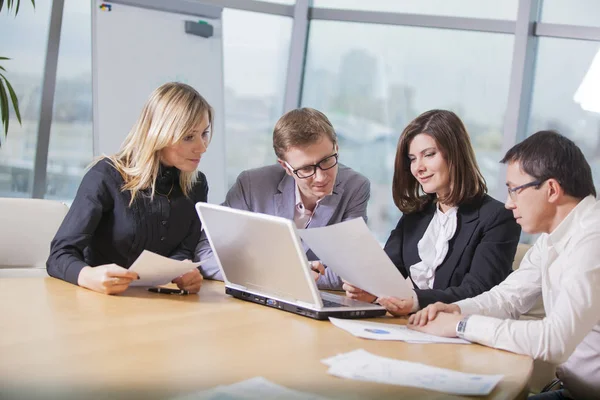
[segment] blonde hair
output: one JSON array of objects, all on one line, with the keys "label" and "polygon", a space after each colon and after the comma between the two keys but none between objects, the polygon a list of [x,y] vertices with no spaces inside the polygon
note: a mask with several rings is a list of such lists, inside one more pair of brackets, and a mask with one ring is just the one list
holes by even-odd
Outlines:
[{"label": "blonde hair", "polygon": [[[131,192],[130,206],[139,192],[151,188],[151,198],[154,198],[156,181],[159,171],[161,150],[178,142],[200,123],[207,113],[212,137],[213,109],[205,99],[193,88],[185,83],[171,82],[162,85],[153,92],[144,106],[140,116],[116,154],[108,157],[125,181],[120,190]],[[184,195],[188,195],[197,178],[197,173],[180,171],[179,178],[179,183]]]}]

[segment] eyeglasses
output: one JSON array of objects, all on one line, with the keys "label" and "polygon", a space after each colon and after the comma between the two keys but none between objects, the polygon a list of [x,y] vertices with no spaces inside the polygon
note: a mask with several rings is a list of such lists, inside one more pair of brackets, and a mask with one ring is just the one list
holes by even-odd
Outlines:
[{"label": "eyeglasses", "polygon": [[545,180],[539,181],[541,180],[536,180],[513,188],[507,187],[508,194],[510,198],[513,202],[517,200],[517,191],[536,186],[540,186]]},{"label": "eyeglasses", "polygon": [[287,161],[283,161],[286,165],[298,178],[303,179],[309,178],[316,174],[317,168],[318,168],[324,171],[330,169],[334,167],[338,164],[338,152],[323,159],[316,164],[304,166],[298,169],[294,169]]}]

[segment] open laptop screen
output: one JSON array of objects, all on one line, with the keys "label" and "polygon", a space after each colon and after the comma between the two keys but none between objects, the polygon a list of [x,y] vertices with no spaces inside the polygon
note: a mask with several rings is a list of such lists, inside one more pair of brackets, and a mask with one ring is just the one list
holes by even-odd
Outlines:
[{"label": "open laptop screen", "polygon": [[307,259],[292,221],[284,218],[238,210],[226,207],[204,203],[197,203],[196,207],[217,261],[222,271],[226,283],[232,283],[263,294],[274,295],[282,299],[293,301],[302,301],[309,304],[321,304],[320,296],[310,273]]}]

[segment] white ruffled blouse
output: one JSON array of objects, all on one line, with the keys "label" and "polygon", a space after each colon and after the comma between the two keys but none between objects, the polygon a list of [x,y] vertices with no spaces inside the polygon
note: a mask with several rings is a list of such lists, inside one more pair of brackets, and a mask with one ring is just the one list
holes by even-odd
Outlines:
[{"label": "white ruffled blouse", "polygon": [[450,208],[445,214],[436,206],[436,211],[427,229],[418,244],[418,252],[419,256],[422,261],[413,265],[409,268],[410,274],[417,287],[421,289],[432,289],[435,277],[435,271],[444,260],[448,251],[448,243],[455,234],[457,226],[457,207]]}]

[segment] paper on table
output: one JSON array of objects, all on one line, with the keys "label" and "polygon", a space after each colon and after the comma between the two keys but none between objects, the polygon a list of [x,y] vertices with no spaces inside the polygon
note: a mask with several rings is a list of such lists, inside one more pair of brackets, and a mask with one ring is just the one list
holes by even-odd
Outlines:
[{"label": "paper on table", "polygon": [[438,343],[461,344],[472,344],[468,341],[457,338],[448,338],[436,336],[415,331],[409,329],[403,325],[388,324],[364,321],[349,320],[329,317],[329,320],[336,326],[350,333],[355,336],[368,339],[383,340],[393,340],[404,341],[414,343]]},{"label": "paper on table", "polygon": [[262,377],[256,377],[250,379],[229,385],[221,385],[209,390],[195,393],[176,398],[176,400],[222,400],[226,399],[255,400],[273,400],[280,399],[303,400],[325,400],[324,397],[289,389],[285,387],[278,385]]},{"label": "paper on table", "polygon": [[152,286],[163,285],[169,283],[174,279],[180,276],[202,264],[202,262],[177,261],[146,250],[144,250],[131,266],[129,270],[137,273],[140,279],[132,282],[130,286]]},{"label": "paper on table", "polygon": [[464,373],[448,369],[433,367],[423,364],[398,360],[377,356],[361,349],[349,353],[341,354],[321,361],[330,366],[328,373],[343,378],[421,388],[447,393],[461,395],[488,395],[502,379],[504,375],[489,375]]},{"label": "paper on table", "polygon": [[328,268],[332,269],[338,276],[356,286],[378,297],[391,296],[402,298],[412,298],[412,287],[401,274],[383,250],[361,217],[351,220],[324,227],[297,230],[299,235],[310,248]]}]

